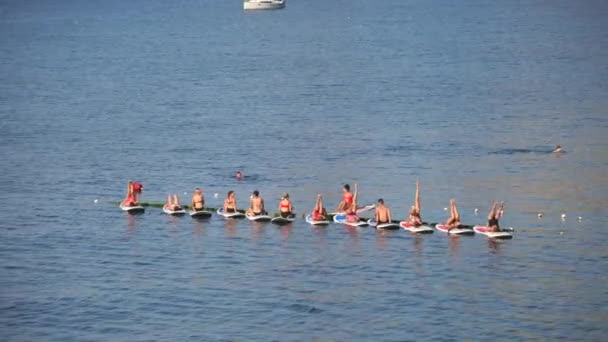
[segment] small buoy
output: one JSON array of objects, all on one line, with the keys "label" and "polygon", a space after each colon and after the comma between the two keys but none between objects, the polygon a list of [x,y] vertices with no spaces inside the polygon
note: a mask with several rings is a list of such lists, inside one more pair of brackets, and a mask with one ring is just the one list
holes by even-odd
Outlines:
[{"label": "small buoy", "polygon": [[98,203],[98,199],[96,199],[95,198],[94,203]]},{"label": "small buoy", "polygon": [[582,217],[580,216],[578,216],[578,221],[582,221]]},{"label": "small buoy", "polygon": [[184,192],[184,195],[187,195],[187,192]]},{"label": "small buoy", "polygon": [[218,192],[217,194],[216,192],[214,195],[214,198],[218,198],[219,196]]},{"label": "small buoy", "polygon": [[562,214],[561,217],[562,220],[565,220],[566,218],[566,214]]},{"label": "small buoy", "polygon": [[560,235],[563,235],[564,233],[565,232],[560,232]]},{"label": "small buoy", "polygon": [[539,218],[539,219],[543,217],[542,213],[538,213],[537,217]]},{"label": "small buoy", "polygon": [[475,214],[478,214],[479,209],[477,208],[474,209]]},{"label": "small buoy", "polygon": [[443,210],[446,211],[449,209],[446,207],[445,206]]}]

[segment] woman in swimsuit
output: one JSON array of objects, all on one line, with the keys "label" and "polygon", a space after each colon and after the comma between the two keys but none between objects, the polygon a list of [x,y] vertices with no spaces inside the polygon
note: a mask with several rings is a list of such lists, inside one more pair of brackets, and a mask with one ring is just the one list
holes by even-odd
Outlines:
[{"label": "woman in swimsuit", "polygon": [[355,184],[355,187],[354,194],[352,197],[352,202],[348,208],[347,209],[346,218],[347,222],[358,222],[359,218],[357,214],[357,209],[358,209],[357,205],[358,193],[358,184]]},{"label": "woman in swimsuit", "polygon": [[420,200],[419,181],[416,182],[416,186],[415,199],[414,206],[412,206],[410,211],[408,221],[411,226],[418,227],[422,225],[422,221],[420,213]]},{"label": "woman in swimsuit", "polygon": [[168,195],[167,203],[163,206],[166,208],[173,211],[177,211],[182,209],[181,205],[179,204],[179,200],[177,195],[175,194],[173,195]]},{"label": "woman in swimsuit", "polygon": [[317,221],[321,221],[326,220],[327,214],[326,210],[323,205],[323,200],[321,194],[317,195],[316,202],[313,210],[312,215],[313,220]]},{"label": "woman in swimsuit", "polygon": [[502,215],[504,208],[504,202],[503,202],[499,205],[498,203],[494,202],[492,206],[488,215],[488,223],[487,225],[490,230],[494,232],[498,232],[500,231],[499,220]]},{"label": "woman in swimsuit", "polygon": [[223,211],[226,213],[235,213],[237,209],[237,205],[236,198],[234,191],[230,190],[229,192],[228,190],[227,196],[224,202]]},{"label": "woman in swimsuit", "polygon": [[458,212],[456,207],[455,200],[451,198],[450,203],[450,212],[451,214],[449,219],[447,220],[445,225],[447,226],[449,230],[456,228],[461,225],[460,218],[460,216]]},{"label": "woman in swimsuit", "polygon": [[137,206],[138,202],[137,195],[141,193],[143,189],[143,185],[137,182],[132,182],[134,181],[130,180],[129,179],[128,184],[127,194],[125,199],[122,203],[122,205],[127,206]]},{"label": "woman in swimsuit", "polygon": [[196,188],[192,196],[192,202],[191,206],[194,211],[203,211],[205,202],[202,189],[198,188]]},{"label": "woman in swimsuit", "polygon": [[284,193],[279,204],[279,210],[281,217],[286,218],[290,217],[292,214],[292,209],[293,211],[292,205],[289,199],[289,195],[288,193]]},{"label": "woman in swimsuit", "polygon": [[353,195],[350,191],[350,187],[349,184],[345,184],[342,191],[343,191],[343,199],[338,206],[337,211],[339,213],[347,211],[351,206],[353,201]]}]

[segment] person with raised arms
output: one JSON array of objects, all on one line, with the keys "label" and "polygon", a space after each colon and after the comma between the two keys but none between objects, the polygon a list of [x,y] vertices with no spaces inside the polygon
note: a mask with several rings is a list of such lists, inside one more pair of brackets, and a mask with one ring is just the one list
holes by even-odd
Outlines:
[{"label": "person with raised arms", "polygon": [[451,198],[450,203],[450,216],[445,225],[447,226],[449,231],[450,230],[456,228],[457,228],[461,225],[460,216],[457,210],[455,200]]},{"label": "person with raised arms", "polygon": [[350,209],[351,206],[353,202],[353,195],[350,191],[350,187],[349,184],[345,184],[342,190],[343,194],[343,198],[341,202],[339,204],[337,208],[337,212],[340,213],[344,212]]},{"label": "person with raised arms", "polygon": [[193,211],[200,211],[204,210],[204,207],[205,201],[202,189],[198,188],[196,188],[192,196],[192,200],[191,205]]},{"label": "person with raised arms", "polygon": [[226,213],[233,213],[237,212],[237,203],[235,193],[233,190],[229,190],[231,191],[228,191],[227,196],[224,202],[223,208],[223,212]]},{"label": "person with raised arms", "polygon": [[168,195],[168,197],[167,201],[164,206],[167,209],[173,211],[178,211],[183,209],[179,203],[179,199],[176,193],[175,195]]},{"label": "person with raised arms", "polygon": [[419,181],[416,181],[416,187],[414,204],[411,208],[409,215],[408,222],[411,226],[416,227],[418,227],[422,225],[422,221],[420,211],[420,196]]},{"label": "person with raised arms", "polygon": [[279,203],[279,210],[280,216],[284,218],[288,218],[292,216],[293,208],[289,198],[289,194],[288,193],[284,193]]},{"label": "person with raised arms", "polygon": [[316,200],[314,208],[312,214],[312,219],[316,221],[322,221],[326,220],[327,216],[327,212],[323,205],[323,199],[321,195],[322,194],[318,194]]},{"label": "person with raised arms", "polygon": [[392,222],[391,211],[389,207],[384,204],[384,201],[381,197],[377,202],[375,209],[375,216],[374,218],[376,222],[376,225],[386,224]]},{"label": "person with raised arms", "polygon": [[249,216],[254,216],[265,215],[266,213],[264,203],[264,199],[259,195],[259,191],[255,190],[252,195],[250,199],[250,206],[247,212],[248,217]]}]

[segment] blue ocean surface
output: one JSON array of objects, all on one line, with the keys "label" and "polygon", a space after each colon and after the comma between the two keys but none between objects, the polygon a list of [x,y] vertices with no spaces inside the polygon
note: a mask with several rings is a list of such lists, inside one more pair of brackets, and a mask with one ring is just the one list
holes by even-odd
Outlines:
[{"label": "blue ocean surface", "polygon": [[[608,4],[604,1],[482,1],[412,0],[353,1],[289,0],[284,10],[244,12],[240,0],[54,1],[50,0],[0,1],[0,202],[4,210],[0,231],[0,340],[7,341],[235,341],[606,340],[608,305]],[[502,225],[516,230],[512,241],[492,241],[482,235],[456,237],[440,232],[424,236],[331,224],[325,228],[312,228],[300,216],[311,211],[316,194],[323,194],[329,211],[336,209],[344,183],[359,184],[362,205],[384,198],[396,219],[404,219],[413,201],[415,181],[421,181],[422,217],[429,222],[444,222],[450,198],[455,198],[464,224],[484,224],[492,200],[507,202]],[[161,202],[174,192],[187,204],[194,187],[202,187],[209,205],[218,207],[229,189],[236,191],[239,207],[246,207],[251,191],[258,189],[273,212],[282,193],[289,192],[299,219],[285,227],[212,217],[208,222],[164,215],[159,208],[148,208],[143,215],[126,215],[115,203],[124,197],[128,178],[144,183],[143,202]],[[562,154],[549,153],[559,143],[567,151]],[[240,182],[233,177],[237,169],[247,176]]]}]

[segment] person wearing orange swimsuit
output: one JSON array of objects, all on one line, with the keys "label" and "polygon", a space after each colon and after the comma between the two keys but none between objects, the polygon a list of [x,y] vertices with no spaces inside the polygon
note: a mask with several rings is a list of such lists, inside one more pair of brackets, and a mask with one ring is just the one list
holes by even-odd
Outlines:
[{"label": "person wearing orange swimsuit", "polygon": [[342,191],[343,191],[343,198],[339,205],[338,204],[337,212],[341,213],[347,211],[352,206],[353,200],[354,195],[350,192],[350,188],[349,184],[345,184]]}]

